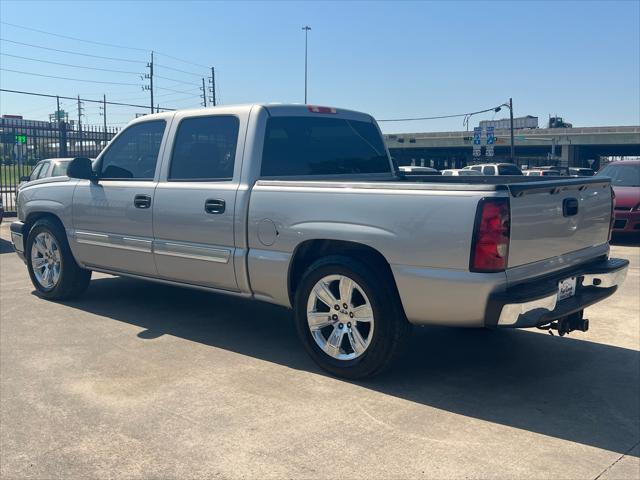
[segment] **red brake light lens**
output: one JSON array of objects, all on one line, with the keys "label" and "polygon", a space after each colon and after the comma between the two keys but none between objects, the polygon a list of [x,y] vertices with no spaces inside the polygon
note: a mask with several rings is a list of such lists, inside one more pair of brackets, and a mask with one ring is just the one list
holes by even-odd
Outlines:
[{"label": "red brake light lens", "polygon": [[470,270],[474,272],[495,272],[504,271],[507,265],[510,237],[510,221],[509,198],[487,198],[479,202],[474,231],[471,255]]},{"label": "red brake light lens", "polygon": [[611,212],[610,221],[609,236],[608,241],[611,241],[613,232],[613,229],[615,221],[615,199],[616,197],[614,189],[610,186],[611,192]]},{"label": "red brake light lens", "polygon": [[309,105],[308,107],[308,111],[312,113],[332,114],[336,114],[338,112],[335,108],[319,106],[315,106]]}]

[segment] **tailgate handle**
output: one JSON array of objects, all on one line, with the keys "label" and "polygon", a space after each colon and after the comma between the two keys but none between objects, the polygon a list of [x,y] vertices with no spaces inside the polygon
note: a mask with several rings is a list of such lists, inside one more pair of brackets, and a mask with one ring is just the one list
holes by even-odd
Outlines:
[{"label": "tailgate handle", "polygon": [[565,198],[563,201],[563,217],[575,216],[578,212],[578,200],[575,198]]}]

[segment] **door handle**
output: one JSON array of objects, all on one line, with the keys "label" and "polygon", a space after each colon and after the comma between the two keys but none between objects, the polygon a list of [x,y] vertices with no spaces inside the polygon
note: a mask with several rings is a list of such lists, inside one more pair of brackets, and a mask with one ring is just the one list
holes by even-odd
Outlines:
[{"label": "door handle", "polygon": [[220,214],[224,213],[225,209],[225,201],[220,199],[206,199],[204,208],[206,213],[211,214]]},{"label": "door handle", "polygon": [[565,198],[563,202],[563,217],[575,216],[578,212],[579,204],[577,198]]},{"label": "door handle", "polygon": [[136,208],[145,209],[149,208],[151,205],[151,196],[147,195],[139,194],[140,195],[135,195],[134,200],[134,205]]}]

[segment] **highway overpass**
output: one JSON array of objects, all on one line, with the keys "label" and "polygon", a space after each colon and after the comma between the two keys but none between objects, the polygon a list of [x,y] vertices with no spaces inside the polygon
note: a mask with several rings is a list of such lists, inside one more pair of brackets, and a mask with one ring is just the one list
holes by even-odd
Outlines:
[{"label": "highway overpass", "polygon": [[[514,130],[516,164],[531,166],[553,164],[564,166],[590,166],[589,159],[593,160],[593,168],[599,168],[600,156],[640,156],[640,126],[612,126],[606,127],[561,128],[551,129],[546,128]],[[483,131],[482,157],[474,158],[472,154],[473,132],[466,131],[386,134],[385,138],[391,154],[400,165],[422,165],[440,168],[459,168],[471,163],[495,161],[508,161],[510,149],[510,133],[508,129],[495,130],[496,140],[494,157],[485,157],[485,139]]]}]

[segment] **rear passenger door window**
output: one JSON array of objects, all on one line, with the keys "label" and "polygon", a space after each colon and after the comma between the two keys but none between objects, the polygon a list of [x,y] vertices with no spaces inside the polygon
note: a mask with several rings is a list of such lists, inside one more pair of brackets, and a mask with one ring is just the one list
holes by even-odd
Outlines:
[{"label": "rear passenger door window", "polygon": [[165,120],[156,120],[135,124],[129,127],[116,138],[101,157],[100,178],[108,180],[153,180],[155,173],[158,156],[165,128]]},{"label": "rear passenger door window", "polygon": [[234,116],[211,116],[209,117],[197,117],[184,119],[179,125],[175,139],[168,179],[170,181],[220,181],[231,180],[233,176],[239,125],[239,120]]},{"label": "rear passenger door window", "polygon": [[496,173],[495,167],[493,166],[485,166],[484,169],[483,173],[486,175],[495,175]]}]

